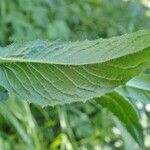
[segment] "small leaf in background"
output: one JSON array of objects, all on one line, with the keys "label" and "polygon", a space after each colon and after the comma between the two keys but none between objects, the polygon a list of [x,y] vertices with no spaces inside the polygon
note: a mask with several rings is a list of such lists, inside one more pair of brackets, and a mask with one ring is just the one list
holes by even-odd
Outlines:
[{"label": "small leaf in background", "polygon": [[135,141],[139,144],[142,149],[144,149],[144,144],[143,131],[141,126],[139,122],[139,117],[137,112],[133,105],[129,102],[130,101],[116,92],[112,92],[112,93],[107,94],[99,98],[95,98],[96,102],[102,106],[102,107],[106,108],[116,116],[121,122],[125,128],[131,135]]},{"label": "small leaf in background", "polygon": [[125,96],[135,101],[140,101],[145,104],[146,104],[150,103],[150,74],[146,73],[143,73],[139,75],[140,76],[135,77],[128,82],[127,83],[125,86],[120,87],[116,89],[116,91]]}]

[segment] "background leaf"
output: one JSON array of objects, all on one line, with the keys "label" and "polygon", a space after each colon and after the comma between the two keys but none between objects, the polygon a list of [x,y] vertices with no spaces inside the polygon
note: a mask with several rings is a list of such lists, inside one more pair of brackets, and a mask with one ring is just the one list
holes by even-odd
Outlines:
[{"label": "background leaf", "polygon": [[119,87],[116,89],[116,91],[125,96],[129,98],[130,100],[135,101],[140,101],[145,104],[146,104],[150,103],[150,74],[148,73],[143,73],[138,76],[132,79],[128,82],[127,83],[125,86]]},{"label": "background leaf", "polygon": [[96,102],[105,108],[106,108],[116,116],[121,122],[131,135],[137,142],[141,147],[143,149],[144,149],[144,145],[143,132],[142,128],[139,122],[139,117],[137,113],[137,112],[132,104],[127,99],[120,95],[116,92],[112,92],[112,93],[107,94],[99,98],[95,98]]}]

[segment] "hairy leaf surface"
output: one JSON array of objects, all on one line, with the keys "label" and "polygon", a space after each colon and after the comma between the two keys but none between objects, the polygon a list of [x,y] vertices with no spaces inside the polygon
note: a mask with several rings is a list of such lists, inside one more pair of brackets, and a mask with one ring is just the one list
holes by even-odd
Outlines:
[{"label": "hairy leaf surface", "polygon": [[59,42],[39,41],[23,43],[17,43],[0,50],[0,85],[6,88],[10,92],[12,92],[21,97],[41,105],[52,105],[69,103],[77,101],[85,101],[94,97],[101,96],[111,91],[116,87],[123,84],[130,79],[142,71],[146,67],[149,65],[150,57],[150,31],[140,31],[138,32],[108,39],[99,39],[94,41],[70,42]]},{"label": "hairy leaf surface", "polygon": [[[40,41],[16,43],[4,48],[0,48],[0,85],[9,91],[9,92],[29,101],[39,104],[43,106],[49,105],[53,106],[59,104],[63,104],[80,101],[82,102],[88,100],[98,97],[99,103],[104,107],[106,107],[117,116],[126,127],[134,139],[138,142],[141,147],[143,147],[142,131],[140,130],[140,126],[137,120],[136,112],[132,107],[129,102],[119,95],[110,93],[117,87],[124,84],[129,80],[138,74],[150,65],[150,30],[145,31],[141,31],[134,33],[108,39],[100,39],[92,41],[70,42],[60,42]],[[104,94],[108,94],[105,97]]]}]

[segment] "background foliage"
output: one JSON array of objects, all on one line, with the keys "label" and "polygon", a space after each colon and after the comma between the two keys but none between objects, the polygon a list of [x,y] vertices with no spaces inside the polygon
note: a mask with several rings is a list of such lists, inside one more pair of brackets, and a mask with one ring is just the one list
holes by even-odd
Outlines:
[{"label": "background foliage", "polygon": [[[68,0],[0,0],[0,45],[4,46],[15,41],[21,40],[25,41],[37,39],[62,40],[72,40],[95,39],[101,37],[105,38],[150,27],[150,16],[149,1],[143,0],[93,0],[78,0],[74,1]],[[24,150],[33,149],[39,150],[44,149],[56,150],[58,149],[65,150],[80,149],[78,150],[120,149],[138,149],[137,146],[125,130],[121,126],[116,118],[96,104],[92,101],[87,103],[79,103],[63,106],[42,108],[24,101],[20,101],[12,95],[9,100],[0,104],[0,147],[5,150],[15,150],[20,149]],[[149,130],[150,127],[148,118],[149,114],[149,110],[141,103],[137,103],[137,107],[140,109],[142,118],[142,124],[145,129],[145,143],[148,149],[150,146],[148,141],[150,141]],[[144,111],[145,108],[148,111]]]}]

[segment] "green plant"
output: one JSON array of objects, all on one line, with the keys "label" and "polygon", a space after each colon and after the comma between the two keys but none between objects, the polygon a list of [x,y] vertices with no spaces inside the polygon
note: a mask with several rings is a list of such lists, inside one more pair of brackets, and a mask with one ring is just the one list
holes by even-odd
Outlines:
[{"label": "green plant", "polygon": [[[149,67],[150,61],[150,31],[148,30],[138,32],[108,39],[101,39],[93,41],[71,42],[57,42],[41,41],[16,43],[4,48],[1,48],[0,55],[0,77],[1,75],[0,85],[10,92],[30,102],[33,102],[43,106],[52,105],[50,106],[59,105],[80,101],[83,102],[93,99],[98,104],[107,108],[116,115],[139,145],[144,149],[142,128],[139,123],[138,115],[133,105],[125,95],[121,92],[122,90],[117,86],[123,85],[132,78]],[[1,87],[1,95],[7,94],[5,90]]]},{"label": "green plant", "polygon": [[150,26],[149,16],[145,15],[148,10],[149,9],[141,4],[140,0],[124,1],[126,0],[82,0],[78,0],[74,1],[70,0],[62,0],[60,3],[60,0],[17,0],[13,1],[7,0],[0,0],[0,45],[6,45],[13,42],[20,40],[27,41],[38,39],[46,39],[57,40],[59,39],[68,40],[72,39],[73,40],[89,38],[87,39],[93,39],[101,37],[107,37],[124,34],[124,33],[136,31],[140,29],[144,29]]}]

